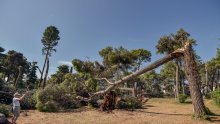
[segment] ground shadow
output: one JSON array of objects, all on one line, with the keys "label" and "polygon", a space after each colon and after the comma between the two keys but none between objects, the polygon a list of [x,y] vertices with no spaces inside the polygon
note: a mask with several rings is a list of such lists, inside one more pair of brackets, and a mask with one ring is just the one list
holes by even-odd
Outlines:
[{"label": "ground shadow", "polygon": [[143,107],[154,107],[156,106],[150,105],[146,105]]},{"label": "ground shadow", "polygon": [[81,112],[94,110],[98,110],[98,108],[89,108],[85,107],[82,107],[74,109],[70,109],[63,111],[59,111],[55,113],[76,113]]},{"label": "ground shadow", "polygon": [[220,115],[211,115],[213,116],[209,116],[209,118],[210,120],[208,121],[213,122],[220,122]]},{"label": "ground shadow", "polygon": [[155,112],[145,111],[139,110],[138,112],[146,113],[158,115],[167,115],[180,116],[191,116],[191,114],[180,114],[166,113]]},{"label": "ground shadow", "polygon": [[147,109],[151,107],[156,107],[152,105],[145,105],[140,109]]}]

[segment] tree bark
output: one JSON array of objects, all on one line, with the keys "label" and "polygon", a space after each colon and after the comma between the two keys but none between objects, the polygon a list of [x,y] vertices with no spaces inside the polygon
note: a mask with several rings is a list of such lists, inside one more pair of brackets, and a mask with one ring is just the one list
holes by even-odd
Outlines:
[{"label": "tree bark", "polygon": [[43,88],[43,84],[42,80],[43,82],[43,77],[45,69],[46,64],[48,57],[49,53],[49,49],[48,49],[46,54],[45,57],[43,68],[41,72],[40,82],[39,83],[39,87],[42,86]]},{"label": "tree bark", "polygon": [[47,64],[46,68],[47,66],[45,75],[42,86],[43,90],[45,87],[48,74],[49,68],[49,57],[47,60]]},{"label": "tree bark", "polygon": [[185,66],[185,71],[187,78],[189,82],[190,94],[191,94],[192,102],[194,110],[195,118],[200,118],[207,114],[206,111],[206,109],[203,100],[202,95],[200,89],[200,78],[198,70],[196,63],[194,54],[190,43],[188,41],[185,46],[184,59],[185,63],[184,68]]},{"label": "tree bark", "polygon": [[179,65],[177,60],[176,62],[176,83],[175,90],[176,88],[175,92],[176,90],[175,94],[177,95],[175,95],[177,99],[179,96]]}]

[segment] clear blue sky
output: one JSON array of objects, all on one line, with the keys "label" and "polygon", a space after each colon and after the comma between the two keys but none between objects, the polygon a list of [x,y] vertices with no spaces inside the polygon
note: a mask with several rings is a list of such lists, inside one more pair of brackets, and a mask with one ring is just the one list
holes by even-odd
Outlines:
[{"label": "clear blue sky", "polygon": [[161,36],[176,32],[179,28],[183,28],[190,33],[192,38],[196,39],[198,44],[196,47],[197,52],[201,57],[204,62],[216,56],[216,50],[220,42],[219,37],[220,39],[220,0],[0,0],[0,45],[7,50],[15,50],[23,53],[27,58],[30,61],[34,60],[39,62],[39,66],[42,67],[44,57],[41,53],[42,44],[41,43],[41,38],[46,27],[52,25],[56,26],[60,31],[60,35],[61,39],[57,48],[57,52],[51,56],[51,60],[50,73],[54,73],[59,64],[72,61],[72,59],[77,58],[85,60],[88,56],[92,60],[101,60],[97,52],[108,45],[115,47],[122,46],[129,49],[143,48],[152,51],[152,62],[162,56],[155,54],[156,52],[155,46],[158,40]]}]

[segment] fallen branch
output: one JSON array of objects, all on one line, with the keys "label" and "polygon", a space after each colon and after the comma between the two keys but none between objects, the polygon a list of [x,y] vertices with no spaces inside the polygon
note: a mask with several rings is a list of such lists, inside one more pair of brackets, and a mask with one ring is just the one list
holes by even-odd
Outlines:
[{"label": "fallen branch", "polygon": [[165,63],[174,59],[175,58],[177,58],[183,55],[185,48],[180,48],[182,49],[178,49],[162,58],[152,63],[146,67],[131,74],[127,76],[126,76],[119,80],[114,82],[115,83],[109,82],[107,83],[112,84],[114,84],[109,86],[104,90],[100,91],[99,91],[93,94],[92,97],[96,97],[94,96],[105,94],[113,89],[120,84],[121,84],[136,77],[140,75],[156,68]]},{"label": "fallen branch", "polygon": [[113,85],[116,83],[113,83],[106,78],[94,78],[97,80],[105,80],[108,84]]}]

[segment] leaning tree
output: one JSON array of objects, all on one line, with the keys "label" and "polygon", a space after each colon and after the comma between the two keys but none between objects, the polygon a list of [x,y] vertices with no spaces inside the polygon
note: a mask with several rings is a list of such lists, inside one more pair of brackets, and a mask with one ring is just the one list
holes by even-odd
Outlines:
[{"label": "leaning tree", "polygon": [[[184,45],[187,40],[189,40],[194,44],[195,44],[195,40],[191,39],[189,39],[190,34],[183,29],[182,28],[178,30],[176,34],[172,34],[167,36],[164,36],[160,38],[157,45],[156,44],[157,52],[157,53],[164,54],[168,54],[179,48],[180,48]],[[179,90],[180,70],[181,60],[183,59],[177,58],[173,59],[175,60],[176,66],[176,77],[175,79],[176,83],[175,90],[176,88],[175,97],[177,97],[179,96]]]},{"label": "leaning tree", "polygon": [[[60,40],[59,34],[59,30],[54,26],[50,26],[46,28],[44,33],[43,34],[43,39],[42,37],[41,41],[43,45],[42,52],[44,56],[45,54],[45,58],[42,71],[41,72],[40,83],[38,84],[42,86],[43,89],[45,86],[46,81],[47,77],[49,68],[49,57],[51,56],[52,52],[56,52],[55,46],[56,47],[58,45],[58,41]],[[46,66],[46,70],[45,72],[45,68]],[[44,74],[44,79],[43,77]]]},{"label": "leaning tree", "polygon": [[185,73],[189,82],[190,91],[192,100],[193,107],[195,118],[201,118],[208,114],[208,113],[205,107],[201,92],[200,91],[200,78],[198,70],[196,61],[195,60],[195,55],[190,41],[187,41],[183,47],[176,50],[167,55],[160,59],[152,63],[146,67],[133,73],[122,78],[114,82],[112,82],[104,78],[109,85],[106,89],[96,92],[91,95],[89,99],[88,98],[78,97],[84,100],[91,100],[95,98],[96,96],[103,95],[108,93],[116,87],[121,84],[137,77],[138,76],[143,74],[158,67],[163,64],[174,59],[179,57],[183,57],[185,63],[184,65],[185,69]]}]

